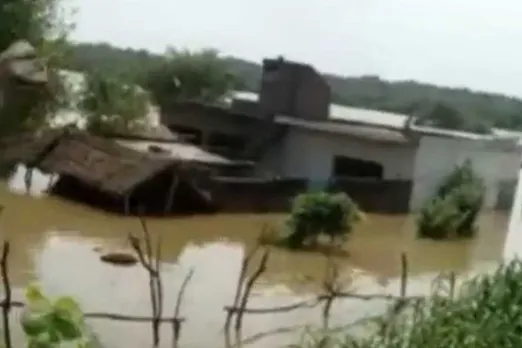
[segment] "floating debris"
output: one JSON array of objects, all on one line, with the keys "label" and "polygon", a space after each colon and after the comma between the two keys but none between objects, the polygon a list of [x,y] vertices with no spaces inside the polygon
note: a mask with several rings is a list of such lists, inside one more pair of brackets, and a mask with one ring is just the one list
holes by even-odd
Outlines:
[{"label": "floating debris", "polygon": [[136,264],[139,260],[132,254],[124,252],[109,252],[100,256],[101,261],[117,265],[126,266],[130,266]]}]

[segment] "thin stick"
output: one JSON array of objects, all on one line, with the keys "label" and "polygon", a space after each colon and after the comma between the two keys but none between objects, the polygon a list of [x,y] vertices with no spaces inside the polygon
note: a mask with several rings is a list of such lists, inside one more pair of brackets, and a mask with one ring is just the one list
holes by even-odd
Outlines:
[{"label": "thin stick", "polygon": [[253,286],[257,280],[266,270],[269,254],[269,249],[264,252],[258,268],[247,281],[240,305],[240,308],[236,315],[235,328],[237,334],[241,330],[244,311],[248,302]]},{"label": "thin stick", "polygon": [[[162,284],[159,267],[160,263],[160,255],[156,255],[156,258],[153,264],[154,256],[152,250],[152,246],[151,239],[146,222],[143,218],[139,218],[143,233],[145,245],[146,257],[140,245],[139,239],[133,236],[129,236],[129,238],[131,245],[138,255],[140,263],[148,273],[149,277],[149,284],[152,312],[152,324],[153,346],[158,348],[160,340],[160,330],[163,294],[161,289]],[[160,245],[158,242],[157,249],[158,254],[160,251]]]},{"label": "thin stick", "polygon": [[326,331],[329,325],[329,320],[331,308],[336,297],[336,293],[341,290],[338,284],[339,273],[336,265],[330,257],[327,257],[326,269],[325,274],[325,278],[323,283],[324,289],[326,293],[325,298],[325,302],[322,315],[323,319],[323,330]]},{"label": "thin stick", "polygon": [[[189,282],[192,278],[194,273],[194,269],[191,269],[187,274],[182,283],[179,290],[176,302],[174,313],[174,318],[178,318],[180,310],[183,297],[187,286]],[[178,347],[181,331],[181,321],[173,321],[173,348],[177,348]]]},{"label": "thin stick", "polygon": [[[242,309],[243,313],[248,314],[268,314],[289,312],[297,309],[306,308],[312,308],[317,306],[321,301],[321,300],[314,298],[288,305],[269,308],[246,308]],[[241,309],[237,307],[233,307],[227,306],[225,310],[235,313],[239,312]]]},{"label": "thin stick", "polygon": [[154,282],[156,293],[156,314],[154,324],[155,329],[157,333],[158,341],[158,345],[159,343],[160,331],[161,323],[159,319],[162,317],[163,313],[163,284],[161,276],[161,238],[159,235],[158,237],[156,246],[155,263],[154,269],[156,270],[156,274],[152,278]]},{"label": "thin stick", "polygon": [[6,348],[12,348],[11,334],[10,329],[9,321],[9,317],[11,309],[11,288],[8,275],[8,258],[10,250],[10,245],[8,241],[4,241],[0,263],[2,279],[4,290],[5,291],[4,304],[2,307],[3,327],[4,337],[4,343]]},{"label": "thin stick", "polygon": [[[100,312],[96,313],[85,313],[84,316],[85,318],[94,319],[103,319],[123,321],[132,322],[150,322],[154,320],[158,320],[159,322],[166,323],[172,323],[176,321],[184,322],[186,320],[183,318],[176,318],[172,317],[156,318],[145,316],[135,316],[107,313]],[[23,307],[26,305],[22,303],[15,307]]]},{"label": "thin stick", "polygon": [[[233,304],[231,308],[237,309],[239,304],[240,299],[242,294],[242,289],[246,275],[247,270],[251,259],[257,251],[259,247],[259,244],[256,245],[248,254],[244,256],[241,267],[236,286],[236,290],[234,299]],[[231,321],[234,314],[237,310],[233,311],[225,309],[227,312],[224,327],[225,335],[229,334]]]}]

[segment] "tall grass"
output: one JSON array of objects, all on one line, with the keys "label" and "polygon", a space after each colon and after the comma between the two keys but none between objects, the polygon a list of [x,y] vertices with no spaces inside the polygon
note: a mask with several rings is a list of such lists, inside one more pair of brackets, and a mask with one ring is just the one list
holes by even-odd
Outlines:
[{"label": "tall grass", "polygon": [[454,297],[442,296],[434,294],[422,301],[411,303],[398,315],[380,318],[379,324],[371,334],[356,338],[353,334],[345,333],[334,338],[334,334],[309,337],[301,343],[299,347],[363,348],[493,348],[522,347],[522,261],[515,260],[498,268],[494,273],[478,276],[464,283]]}]

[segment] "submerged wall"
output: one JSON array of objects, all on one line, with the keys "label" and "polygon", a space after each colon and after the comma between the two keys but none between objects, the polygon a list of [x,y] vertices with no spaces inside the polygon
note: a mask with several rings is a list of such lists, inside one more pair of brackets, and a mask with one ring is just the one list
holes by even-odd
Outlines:
[{"label": "submerged wall", "polygon": [[[289,210],[293,197],[312,188],[314,182],[303,179],[274,179],[270,180],[223,177],[219,178],[213,178],[210,187],[217,211],[234,212],[284,212]],[[410,180],[368,180],[356,178],[345,178],[323,183],[322,188],[334,192],[345,192],[359,204],[360,208],[367,212],[391,214],[398,214],[407,213],[412,184]]]},{"label": "submerged wall", "polygon": [[411,210],[416,211],[434,194],[441,181],[454,170],[455,166],[463,164],[466,160],[470,160],[474,169],[483,179],[487,189],[484,206],[485,209],[495,209],[501,206],[505,209],[513,203],[508,203],[510,187],[511,185],[513,191],[519,176],[522,153],[521,149],[517,148],[512,149],[500,146],[496,146],[494,142],[439,137],[433,136],[423,136],[415,159],[414,174],[414,183],[410,205]]}]

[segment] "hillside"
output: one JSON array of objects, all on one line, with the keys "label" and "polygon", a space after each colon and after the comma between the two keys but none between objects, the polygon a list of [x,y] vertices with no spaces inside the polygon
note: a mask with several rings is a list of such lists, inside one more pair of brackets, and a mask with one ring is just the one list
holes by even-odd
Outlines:
[{"label": "hillside", "polygon": [[[522,130],[522,100],[508,97],[502,95],[477,92],[466,89],[453,89],[411,81],[392,82],[383,80],[377,76],[347,77],[332,75],[324,75],[332,88],[334,102],[349,105],[406,113],[415,112],[422,105],[428,102],[436,102],[454,109],[463,117],[473,123],[479,123],[498,127]],[[143,50],[123,49],[104,44],[83,43],[74,45],[71,50],[69,58],[64,67],[71,69],[86,71],[96,70],[108,74],[119,74],[138,73],[143,71],[145,67],[155,63],[161,57]],[[226,57],[230,70],[243,81],[245,89],[254,91],[258,88],[261,72],[261,66],[257,63],[233,57]]]}]

